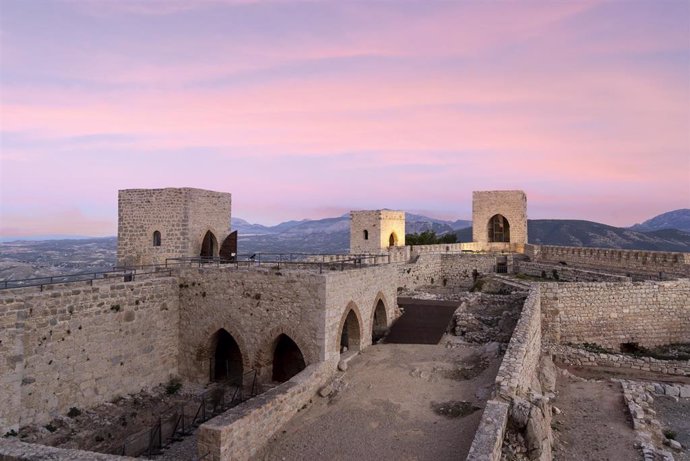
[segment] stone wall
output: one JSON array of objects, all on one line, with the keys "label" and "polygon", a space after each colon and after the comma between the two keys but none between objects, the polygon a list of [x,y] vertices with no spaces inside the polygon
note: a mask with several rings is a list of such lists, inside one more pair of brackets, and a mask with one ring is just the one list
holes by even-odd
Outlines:
[{"label": "stone wall", "polygon": [[540,360],[542,339],[541,312],[541,286],[533,285],[524,304],[520,318],[517,323],[507,349],[500,366],[496,379],[497,392],[502,397],[511,398],[517,395],[526,395],[532,386],[537,375],[537,368]]},{"label": "stone wall", "polygon": [[[143,265],[164,263],[166,258],[189,257],[199,257],[202,241],[207,231],[212,231],[217,241],[215,256],[218,256],[218,248],[229,233],[231,206],[231,194],[190,188],[167,188],[165,189],[132,189],[119,191],[118,206],[118,242],[117,257],[118,265],[123,266]],[[155,231],[161,232],[160,246],[153,246],[153,235]]]},{"label": "stone wall", "polygon": [[545,280],[554,280],[557,276],[559,281],[567,281],[571,282],[584,281],[601,281],[624,282],[631,281],[630,277],[624,275],[607,273],[606,272],[586,270],[557,264],[539,263],[524,261],[516,261],[514,265],[514,273],[523,274],[535,277],[541,277],[545,276]]},{"label": "stone wall", "polygon": [[[413,289],[424,286],[442,286],[450,288],[470,288],[474,282],[473,273],[475,269],[479,275],[487,274],[495,272],[496,255],[488,254],[440,253],[421,253],[409,263],[397,265],[399,276],[398,286],[408,289]],[[512,264],[512,256],[510,259]]]},{"label": "stone wall", "polygon": [[500,400],[493,399],[486,402],[480,423],[473,439],[466,461],[499,461],[501,457],[503,441],[509,417],[508,413],[511,404]]},{"label": "stone wall", "polygon": [[637,357],[628,355],[597,352],[593,352],[578,348],[569,346],[557,345],[551,345],[548,349],[556,361],[563,363],[567,365],[618,368],[630,369],[655,372],[672,375],[690,376],[690,360],[660,360],[649,357]]},{"label": "stone wall", "polygon": [[44,445],[25,443],[12,438],[0,439],[0,461],[25,461],[48,460],[73,461],[136,461],[138,458],[125,457],[121,456],[105,454],[82,450],[58,448]]},{"label": "stone wall", "polygon": [[175,277],[162,276],[125,283],[105,280],[46,286],[43,290],[33,287],[0,291],[0,401],[0,429],[2,433],[30,423],[43,423],[58,415],[63,415],[72,407],[89,407],[111,399],[116,396],[135,392],[164,382],[177,373],[178,332],[178,286]]},{"label": "stone wall", "polygon": [[350,229],[350,253],[381,253],[390,246],[389,239],[393,232],[395,235],[395,246],[405,246],[405,213],[401,211],[381,210],[372,210],[368,211],[352,211],[350,214],[351,218]]},{"label": "stone wall", "polygon": [[240,461],[250,459],[262,449],[273,435],[279,431],[316,393],[318,389],[326,383],[334,373],[335,361],[312,364],[288,381],[262,394],[247,401],[200,426],[197,438],[197,449],[199,457],[206,456],[205,460],[211,461],[232,460]]},{"label": "stone wall", "polygon": [[473,191],[473,215],[472,219],[473,241],[483,243],[488,242],[489,233],[488,228],[489,220],[498,213],[508,220],[510,228],[510,243],[524,244],[528,243],[527,228],[527,199],[524,191]]},{"label": "stone wall", "polygon": [[326,276],[311,271],[276,270],[268,268],[236,269],[232,267],[186,268],[180,271],[180,322],[182,326],[180,338],[180,374],[193,382],[208,382],[210,361],[213,356],[212,341],[213,335],[223,327],[238,344],[242,355],[244,372],[257,368],[263,381],[269,379],[274,341],[281,334],[286,334],[298,345],[307,364],[322,360],[325,355],[323,348],[325,317],[324,305]]},{"label": "stone wall", "polygon": [[633,282],[619,283],[601,282],[547,283],[541,284],[541,299],[543,319],[542,327],[545,340],[553,344],[568,344],[594,343],[609,349],[618,350],[622,343],[637,343],[645,348],[669,344],[690,342],[690,280],[682,279],[677,281],[659,282]]},{"label": "stone wall", "polygon": [[583,267],[614,270],[620,272],[633,274],[638,273],[658,276],[660,272],[664,274],[670,274],[682,276],[690,276],[690,253],[666,252],[593,248],[535,245],[527,245],[525,253],[529,256],[532,261],[541,262],[563,262]]},{"label": "stone wall", "polygon": [[350,310],[354,311],[360,327],[359,344],[355,349],[360,349],[371,345],[374,315],[375,308],[379,301],[383,302],[386,312],[386,322],[389,326],[399,315],[397,303],[397,284],[398,276],[397,267],[393,264],[370,267],[349,271],[329,273],[326,279],[325,292],[325,335],[317,338],[324,345],[325,353],[320,357],[324,360],[330,360],[338,357],[340,353],[339,348],[342,329],[346,317]]}]

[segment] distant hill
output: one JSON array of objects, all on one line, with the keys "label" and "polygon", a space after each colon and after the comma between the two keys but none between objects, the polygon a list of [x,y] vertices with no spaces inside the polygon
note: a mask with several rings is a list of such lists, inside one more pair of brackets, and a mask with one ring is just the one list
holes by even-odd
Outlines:
[{"label": "distant hill", "polygon": [[644,232],[655,231],[667,229],[674,229],[686,232],[690,232],[690,209],[680,209],[668,212],[667,212],[654,217],[640,224],[636,224],[630,227],[632,230]]},{"label": "distant hill", "polygon": [[[658,251],[667,251],[690,252],[690,233],[674,229],[667,229],[649,232],[641,232],[629,229],[615,227],[595,222],[580,220],[528,220],[528,232],[529,242],[535,244],[608,248],[632,249]],[[462,242],[472,241],[472,229],[457,230],[458,240]]]}]

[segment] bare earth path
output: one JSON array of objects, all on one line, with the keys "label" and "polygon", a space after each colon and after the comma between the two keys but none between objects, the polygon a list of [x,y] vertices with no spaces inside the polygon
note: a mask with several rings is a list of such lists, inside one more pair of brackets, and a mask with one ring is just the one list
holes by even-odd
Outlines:
[{"label": "bare earth path", "polygon": [[270,441],[267,448],[255,458],[266,460],[432,460],[465,459],[480,419],[489,386],[493,383],[500,361],[493,353],[490,360],[482,360],[478,352],[481,347],[459,346],[447,349],[445,336],[440,345],[383,344],[368,348],[359,356],[352,360],[344,378],[346,386],[335,395],[325,398],[316,396],[310,406],[295,417],[284,430]]},{"label": "bare earth path", "polygon": [[559,376],[557,386],[558,395],[554,403],[563,413],[554,417],[553,424],[557,441],[554,452],[554,459],[561,461],[595,460],[600,461],[633,461],[642,459],[641,452],[634,447],[635,437],[631,422],[625,406],[620,384],[610,381],[579,381],[569,377]]}]

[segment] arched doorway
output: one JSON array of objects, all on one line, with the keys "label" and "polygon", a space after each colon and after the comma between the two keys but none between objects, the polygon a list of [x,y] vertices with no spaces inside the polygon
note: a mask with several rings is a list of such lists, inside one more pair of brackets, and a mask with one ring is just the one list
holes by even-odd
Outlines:
[{"label": "arched doorway", "polygon": [[375,308],[373,316],[372,325],[372,344],[374,344],[379,340],[384,337],[388,329],[386,312],[385,305],[382,300],[379,300]]},{"label": "arched doorway", "polygon": [[204,237],[201,248],[200,256],[203,258],[213,258],[216,254],[218,246],[216,237],[211,231],[207,231]]},{"label": "arched doorway", "polygon": [[225,260],[234,261],[237,254],[237,248],[238,234],[236,230],[230,234],[226,238],[223,242],[220,248],[219,254],[220,258]]},{"label": "arched doorway", "polygon": [[389,246],[396,246],[397,244],[398,239],[396,234],[394,233],[396,232],[392,232],[389,237]]},{"label": "arched doorway", "polygon": [[212,349],[214,353],[211,364],[211,377],[213,381],[236,380],[241,379],[243,374],[243,364],[241,351],[235,339],[224,329],[220,329],[214,335],[212,341]]},{"label": "arched doorway", "polygon": [[272,376],[272,380],[278,382],[285,382],[306,368],[305,360],[301,351],[295,342],[288,335],[282,334],[276,338],[273,355]]},{"label": "arched doorway", "polygon": [[510,226],[508,220],[503,216],[499,214],[495,214],[489,221],[488,228],[488,238],[489,242],[510,242]]},{"label": "arched doorway", "polygon": [[341,330],[340,351],[342,352],[346,350],[351,351],[356,351],[360,350],[360,326],[358,318],[353,309],[350,309],[346,317]]}]

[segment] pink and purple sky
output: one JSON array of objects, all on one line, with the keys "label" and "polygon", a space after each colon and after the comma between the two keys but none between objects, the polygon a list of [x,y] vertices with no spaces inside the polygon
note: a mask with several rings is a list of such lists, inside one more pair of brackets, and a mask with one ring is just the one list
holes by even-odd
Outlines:
[{"label": "pink and purple sky", "polygon": [[627,226],[666,211],[690,206],[690,1],[682,0],[479,2],[381,1],[232,1],[0,0],[0,98],[1,102],[0,237],[54,234],[115,235],[118,188],[194,187],[233,192],[233,215],[269,225],[288,219],[337,216],[351,209],[390,208],[419,212],[439,218],[471,218],[471,190],[525,189],[531,218],[572,218]]}]

